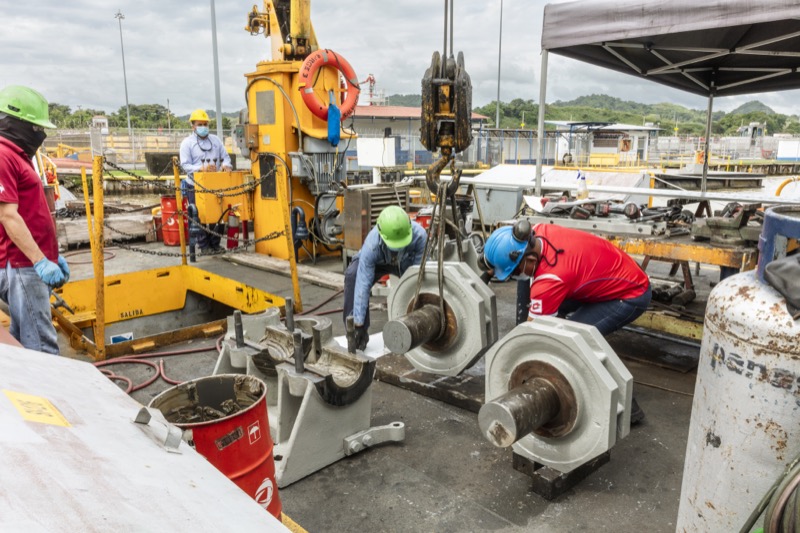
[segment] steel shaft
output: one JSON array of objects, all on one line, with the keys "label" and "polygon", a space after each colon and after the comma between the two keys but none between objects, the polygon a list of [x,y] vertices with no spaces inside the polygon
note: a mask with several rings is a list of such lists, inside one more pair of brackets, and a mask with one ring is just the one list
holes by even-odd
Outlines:
[{"label": "steel shaft", "polygon": [[501,396],[487,403],[480,409],[478,418],[479,426],[485,437],[493,444],[498,447],[508,447],[525,436],[552,420],[557,416],[561,408],[559,397],[555,388],[548,380],[541,378],[534,378],[528,382],[515,388]]},{"label": "steel shaft", "polygon": [[240,310],[234,310],[234,329],[236,345],[237,348],[242,348],[245,344],[244,339],[244,335],[242,319],[242,315]]},{"label": "steel shaft", "polygon": [[428,304],[401,317],[387,322],[383,330],[384,345],[393,353],[404,354],[417,347],[437,339],[441,332],[442,313],[438,306]]}]

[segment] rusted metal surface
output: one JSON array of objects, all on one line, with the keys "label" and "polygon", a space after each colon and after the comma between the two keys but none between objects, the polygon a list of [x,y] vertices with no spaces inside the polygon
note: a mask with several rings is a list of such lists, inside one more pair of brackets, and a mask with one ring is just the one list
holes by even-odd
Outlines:
[{"label": "rusted metal surface", "polygon": [[232,388],[228,390],[216,390],[209,386],[209,382],[201,381],[191,381],[173,388],[161,394],[158,402],[154,401],[169,422],[182,425],[199,423],[222,419],[237,413],[251,406],[264,395],[264,387],[257,380],[240,378],[232,381]]},{"label": "rusted metal surface", "polygon": [[695,340],[701,340],[703,336],[703,325],[704,324],[658,311],[646,311],[631,324],[641,327]]},{"label": "rusted metal surface", "polygon": [[800,451],[800,345],[800,322],[792,320],[782,296],[769,286],[758,281],[755,272],[747,272],[726,279],[714,288],[708,301],[687,450],[677,531],[719,531],[738,530],[774,480]]},{"label": "rusted metal surface", "polygon": [[[449,303],[445,299],[444,304],[444,312],[445,328],[443,332],[435,338],[428,342],[423,343],[422,347],[427,350],[434,352],[439,352],[448,350],[458,337],[459,331],[459,322],[455,312]],[[441,306],[440,299],[438,295],[431,293],[420,293],[419,298],[419,307],[431,305],[440,308]],[[409,312],[415,307],[415,302],[412,301],[409,305]],[[441,323],[441,315],[439,315],[439,323]]]},{"label": "rusted metal surface", "polygon": [[505,394],[486,403],[481,409],[479,415],[479,424],[484,435],[491,443],[498,447],[508,447],[521,438],[536,430],[556,417],[561,408],[558,394],[552,384],[548,380],[538,377],[527,381],[510,390]]},{"label": "rusted metal surface", "polygon": [[531,491],[548,500],[552,500],[563,494],[577,485],[577,484],[610,460],[610,453],[606,452],[591,460],[574,470],[565,474],[531,460],[514,452],[513,457],[513,469],[532,478]]},{"label": "rusted metal surface", "polygon": [[663,238],[645,238],[604,235],[610,242],[629,254],[650,256],[654,259],[674,261],[689,261],[712,265],[722,266],[739,269],[743,271],[754,269],[757,265],[758,253],[757,247],[751,246],[722,247],[700,242],[695,242],[688,238],[673,239]]},{"label": "rusted metal surface", "polygon": [[145,343],[153,343],[155,348],[166,346],[198,338],[204,338],[218,334],[223,334],[227,329],[227,319],[219,320],[166,332],[150,336],[123,342],[107,345],[106,350],[106,356],[110,358],[131,354],[137,351],[134,346]]},{"label": "rusted metal surface", "polygon": [[412,311],[408,314],[390,321],[384,326],[383,335],[385,346],[393,353],[403,354],[408,351],[421,345],[436,341],[440,337],[442,314],[438,306],[428,304]]},{"label": "rusted metal surface", "polygon": [[559,437],[567,435],[573,428],[577,419],[578,407],[575,392],[566,377],[553,366],[543,361],[527,361],[517,366],[512,373],[509,380],[509,390],[512,390],[534,380],[544,379],[552,386],[557,395],[560,408],[558,413],[539,427],[532,429],[535,434],[545,437]]}]

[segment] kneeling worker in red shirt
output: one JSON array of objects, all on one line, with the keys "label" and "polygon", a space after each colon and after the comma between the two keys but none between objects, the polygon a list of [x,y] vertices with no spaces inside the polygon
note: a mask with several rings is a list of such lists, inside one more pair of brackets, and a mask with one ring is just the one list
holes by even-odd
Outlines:
[{"label": "kneeling worker in red shirt", "polygon": [[[483,261],[497,280],[504,281],[513,275],[531,277],[528,321],[543,315],[555,315],[574,321],[595,326],[602,335],[606,336],[638,318],[648,307],[652,294],[648,276],[632,258],[603,238],[578,230],[547,224],[538,224],[532,228],[525,219],[514,225],[500,228],[489,237],[484,248]],[[644,417],[634,399],[631,421],[636,422]]]}]

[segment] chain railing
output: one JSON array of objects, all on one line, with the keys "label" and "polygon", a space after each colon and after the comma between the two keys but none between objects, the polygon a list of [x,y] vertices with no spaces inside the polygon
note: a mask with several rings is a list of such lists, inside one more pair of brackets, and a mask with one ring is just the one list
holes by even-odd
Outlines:
[{"label": "chain railing", "polygon": [[[264,241],[273,240],[285,235],[286,231],[275,231],[256,239],[245,239],[221,234],[198,223],[193,226],[206,234],[222,239],[233,240],[240,244],[237,247],[216,252],[212,255],[240,253],[250,246]],[[274,169],[257,180],[245,183],[218,189],[207,188],[196,182],[195,187],[205,193],[212,194],[220,198],[237,196],[253,192],[267,179],[274,175]],[[112,238],[111,242],[119,248],[138,253],[155,256],[168,257],[177,257],[181,258],[192,256],[191,252],[179,253],[146,249],[126,244],[117,239]],[[104,171],[108,171],[109,168],[122,173],[137,181],[137,185],[144,181],[144,178],[103,158]],[[132,240],[141,239],[143,235],[130,233],[114,227],[104,220],[103,226],[115,233]],[[179,207],[175,212],[175,216],[183,216],[186,220],[190,220],[188,214]],[[144,233],[145,238],[151,234],[155,235],[158,231],[154,228]],[[175,191],[174,185],[166,185],[162,188]],[[172,167],[172,161],[168,166]]]}]

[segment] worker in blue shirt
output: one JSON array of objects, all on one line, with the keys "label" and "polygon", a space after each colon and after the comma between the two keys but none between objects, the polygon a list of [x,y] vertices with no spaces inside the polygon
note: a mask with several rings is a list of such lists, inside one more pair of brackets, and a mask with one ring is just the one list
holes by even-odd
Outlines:
[{"label": "worker in blue shirt", "polygon": [[[219,137],[209,133],[209,117],[205,110],[197,109],[190,114],[190,121],[193,132],[182,141],[180,148],[180,163],[187,176],[181,183],[181,192],[190,205],[195,205],[195,193],[194,172],[212,172],[224,170],[232,171],[232,164],[228,153]],[[191,244],[196,244],[200,249],[201,253],[213,253],[223,250],[219,246],[220,238],[209,235],[203,230],[197,232],[197,242]],[[199,225],[199,221],[192,218],[189,223]]]},{"label": "worker in blue shirt", "polygon": [[376,280],[387,274],[402,276],[410,266],[420,264],[424,254],[427,236],[425,231],[419,224],[411,221],[407,213],[399,206],[389,206],[380,213],[376,225],[367,235],[361,249],[353,259],[345,273],[343,318],[354,316],[356,349],[365,350],[369,337],[370,318],[368,306],[371,288]]}]

